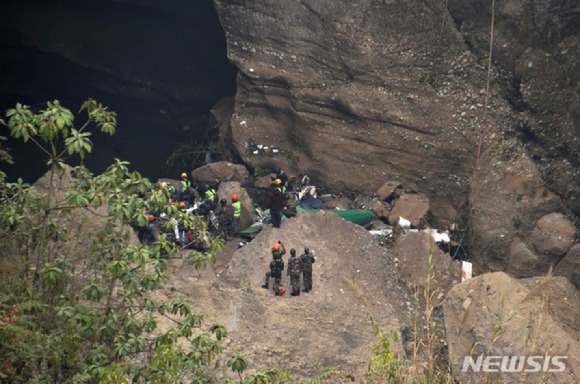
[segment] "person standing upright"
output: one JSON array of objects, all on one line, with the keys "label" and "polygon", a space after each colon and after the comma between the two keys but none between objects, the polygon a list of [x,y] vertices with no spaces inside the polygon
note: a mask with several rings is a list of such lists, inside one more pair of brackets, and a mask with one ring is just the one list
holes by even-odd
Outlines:
[{"label": "person standing upright", "polygon": [[273,259],[270,263],[269,267],[270,271],[266,273],[265,278],[265,282],[262,288],[269,289],[269,279],[274,277],[274,282],[273,289],[276,296],[281,296],[284,292],[280,285],[281,283],[282,272],[284,269],[284,262],[281,257],[285,254],[285,250],[283,245],[280,241],[273,245],[272,251],[272,255]]},{"label": "person standing upright", "polygon": [[239,224],[241,216],[241,203],[237,194],[233,194],[231,198],[232,200],[232,209],[231,228],[232,226],[231,235],[233,237],[238,237],[239,233]]},{"label": "person standing upright", "polygon": [[275,183],[270,186],[272,187],[267,200],[266,204],[266,208],[270,210],[272,225],[276,228],[280,228],[283,209],[284,207],[284,197],[280,190],[276,188]]},{"label": "person standing upright", "polygon": [[185,172],[181,174],[181,178],[178,198],[179,202],[184,202],[188,205],[191,197],[191,183],[188,179],[187,175]]},{"label": "person standing upright", "polygon": [[290,278],[290,284],[292,289],[291,296],[299,296],[300,292],[300,278],[302,270],[301,261],[300,259],[296,257],[296,253],[295,249],[291,249],[290,252],[291,256],[288,261],[288,265],[287,274]]},{"label": "person standing upright", "polygon": [[315,261],[315,259],[311,253],[310,254],[309,248],[305,247],[304,250],[304,254],[300,255],[300,260],[302,268],[303,280],[303,292],[308,293],[312,288],[312,265]]}]

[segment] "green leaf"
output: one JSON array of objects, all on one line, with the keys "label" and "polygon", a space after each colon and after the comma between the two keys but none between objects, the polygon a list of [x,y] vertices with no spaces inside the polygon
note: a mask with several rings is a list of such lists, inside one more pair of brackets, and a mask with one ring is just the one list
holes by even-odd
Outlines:
[{"label": "green leaf", "polygon": [[533,66],[533,65],[532,61],[529,61],[528,66],[527,64],[528,68],[532,68]]}]

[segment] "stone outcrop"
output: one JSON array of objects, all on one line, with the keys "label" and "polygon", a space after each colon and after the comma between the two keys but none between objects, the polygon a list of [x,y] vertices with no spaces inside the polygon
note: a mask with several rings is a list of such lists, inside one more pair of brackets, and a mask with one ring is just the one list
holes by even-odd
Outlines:
[{"label": "stone outcrop", "polygon": [[423,194],[404,194],[398,198],[394,204],[394,206],[388,216],[390,225],[394,225],[398,222],[400,217],[410,221],[412,227],[417,228],[425,225],[425,218],[430,208],[429,200]]},{"label": "stone outcrop", "polygon": [[559,261],[572,246],[574,235],[576,231],[572,223],[563,213],[566,212],[565,205],[560,197],[552,193],[542,178],[536,165],[526,153],[524,148],[513,143],[501,142],[482,158],[471,182],[469,237],[471,244],[470,255],[476,269],[480,273],[487,271],[505,271],[519,277],[537,276],[544,274]]},{"label": "stone outcrop", "polygon": [[255,222],[254,206],[251,198],[244,188],[241,186],[239,182],[233,181],[221,183],[217,191],[218,197],[218,201],[225,198],[230,207],[232,203],[231,196],[236,193],[241,204],[240,230],[244,230],[250,226]]},{"label": "stone outcrop", "polygon": [[192,179],[196,181],[201,185],[207,184],[212,185],[217,185],[224,180],[225,182],[232,181],[243,181],[249,178],[249,173],[245,166],[224,161],[221,162],[211,163],[195,169],[191,174]]},{"label": "stone outcrop", "polygon": [[424,288],[429,284],[431,292],[435,292],[435,299],[438,303],[444,298],[448,291],[461,281],[461,263],[457,260],[452,260],[451,256],[442,251],[433,240],[429,233],[421,232],[408,232],[397,239],[392,249],[392,256],[399,260],[399,266],[405,275],[408,281],[422,293]]},{"label": "stone outcrop", "polygon": [[575,244],[566,254],[557,265],[554,272],[556,275],[560,275],[565,277],[569,280],[575,285],[577,289],[580,289],[580,244]]},{"label": "stone outcrop", "polygon": [[[462,373],[466,356],[471,356],[475,361],[478,356],[500,356],[500,368],[503,356],[522,358],[530,356],[565,356],[563,372],[524,372],[533,368],[527,362],[521,372],[511,373],[504,370],[501,377],[508,382],[531,382],[554,383],[575,382],[580,373],[580,341],[578,337],[580,328],[580,298],[574,286],[562,277],[544,277],[532,279],[517,280],[501,272],[482,275],[468,280],[452,289],[443,303],[449,358],[456,379],[468,382],[481,378],[482,372],[475,373],[469,368]],[[551,362],[548,369],[560,369]]]},{"label": "stone outcrop", "polygon": [[[281,3],[271,0],[253,1],[250,5],[242,2],[215,0],[215,6],[226,34],[229,58],[239,69],[235,108],[231,123],[231,135],[235,149],[242,159],[252,165],[279,165],[293,174],[309,174],[314,184],[336,193],[346,190],[371,194],[389,180],[396,180],[427,195],[432,204],[434,217],[443,222],[451,221],[468,190],[467,180],[473,167],[477,133],[473,128],[482,117],[484,67],[480,67],[469,55],[460,52],[466,48],[453,26],[448,23],[440,35],[432,32],[441,30],[441,11],[434,3],[415,1],[401,3],[358,1],[345,2],[317,1]],[[494,109],[488,120],[489,131],[499,130],[495,121],[510,109],[493,90],[490,102]],[[280,148],[280,155],[255,155],[246,149],[246,143]],[[471,96],[464,101],[454,99],[458,94]],[[469,84],[460,79],[465,76],[471,77]]]},{"label": "stone outcrop", "polygon": [[[580,125],[579,111],[580,95],[578,85],[580,78],[580,62],[577,57],[580,52],[580,9],[574,0],[513,1],[496,1],[495,14],[493,60],[497,70],[506,74],[510,79],[503,84],[504,95],[519,112],[520,128],[529,140],[530,148],[543,166],[542,174],[560,195],[565,196],[578,187],[577,165],[578,161],[577,154],[580,150],[580,139],[578,132]],[[483,59],[489,52],[490,21],[488,5],[477,0],[449,1],[449,11],[464,38],[476,55]],[[573,204],[573,199],[567,199],[569,204]]]},{"label": "stone outcrop", "polygon": [[376,195],[382,200],[385,201],[389,201],[397,197],[396,192],[398,188],[402,187],[402,186],[399,182],[395,181],[387,181],[376,191]]}]

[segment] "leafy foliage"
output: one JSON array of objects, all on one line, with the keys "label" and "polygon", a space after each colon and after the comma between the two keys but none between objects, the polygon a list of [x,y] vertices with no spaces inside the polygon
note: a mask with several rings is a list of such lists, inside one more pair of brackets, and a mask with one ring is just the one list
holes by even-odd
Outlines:
[{"label": "leafy foliage", "polygon": [[[47,103],[47,109],[34,114],[28,106],[18,104],[7,112],[8,123],[0,119],[0,124],[7,126],[12,137],[32,142],[48,156],[47,192],[41,192],[22,181],[7,183],[3,174],[0,178],[0,205],[3,213],[0,217],[0,298],[0,381],[7,383],[126,383],[130,382],[173,383],[185,382],[212,383],[218,380],[215,371],[222,349],[219,342],[228,335],[224,326],[214,323],[207,332],[203,330],[204,315],[195,311],[183,297],[173,302],[157,302],[150,293],[162,287],[169,279],[168,260],[182,251],[169,235],[163,234],[149,247],[135,241],[132,226],[144,226],[149,212],[165,213],[162,226],[170,227],[177,222],[194,231],[200,239],[208,239],[207,224],[201,217],[179,215],[166,188],[156,189],[149,180],[129,170],[127,162],[117,160],[102,175],[94,175],[82,167],[77,168],[74,179],[68,175],[70,170],[63,162],[66,156],[80,155],[81,159],[93,150],[88,127],[93,123],[104,132],[112,135],[117,127],[115,114],[93,100],[87,100],[79,112],[87,111],[87,122],[78,130],[73,125],[74,115],[57,101]],[[212,239],[206,252],[194,252],[189,258],[199,269],[215,259],[215,255],[225,246],[222,239]],[[250,373],[244,382],[283,382],[290,379],[284,370],[269,370]],[[242,378],[248,362],[237,354],[228,367]],[[168,330],[159,329],[158,322],[161,317],[170,318],[176,326]]]}]

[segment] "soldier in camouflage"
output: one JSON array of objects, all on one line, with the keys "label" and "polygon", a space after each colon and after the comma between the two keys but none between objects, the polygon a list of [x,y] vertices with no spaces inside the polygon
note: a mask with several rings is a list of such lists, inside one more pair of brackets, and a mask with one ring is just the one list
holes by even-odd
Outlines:
[{"label": "soldier in camouflage", "polygon": [[302,268],[303,278],[303,292],[309,292],[312,288],[312,264],[316,261],[312,254],[310,254],[309,250],[306,246],[304,249],[304,254],[300,255],[300,260]]},{"label": "soldier in camouflage", "polygon": [[296,216],[297,212],[297,209],[298,201],[295,195],[296,194],[290,194],[290,195],[286,202],[285,213],[285,214],[288,218]]},{"label": "soldier in camouflage", "polygon": [[265,284],[261,287],[267,289],[269,288],[269,279],[274,277],[274,282],[273,289],[276,296],[283,294],[283,292],[280,287],[282,272],[284,269],[284,262],[281,257],[286,253],[283,245],[281,242],[277,242],[272,249],[272,253],[273,259],[270,264],[270,271],[266,273],[265,278]]},{"label": "soldier in camouflage", "polygon": [[230,207],[227,203],[226,199],[222,198],[220,201],[220,205],[218,213],[219,230],[222,238],[227,240],[228,231],[229,231],[231,215],[231,211]]},{"label": "soldier in camouflage", "polygon": [[284,246],[281,241],[278,241],[272,248],[272,255],[274,259],[281,259],[283,255],[287,254],[286,253]]},{"label": "soldier in camouflage", "polygon": [[288,266],[287,275],[290,276],[290,284],[292,289],[291,296],[299,296],[300,292],[300,276],[302,271],[302,267],[300,259],[296,257],[296,252],[293,248],[290,251],[291,256],[288,261]]}]

